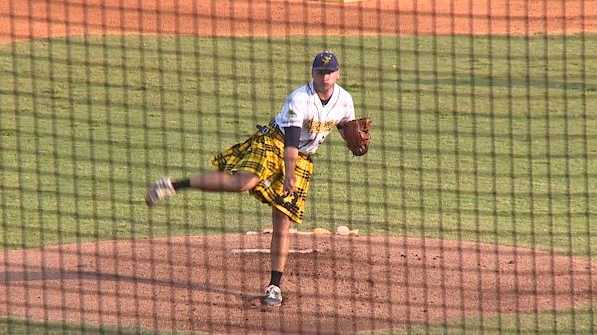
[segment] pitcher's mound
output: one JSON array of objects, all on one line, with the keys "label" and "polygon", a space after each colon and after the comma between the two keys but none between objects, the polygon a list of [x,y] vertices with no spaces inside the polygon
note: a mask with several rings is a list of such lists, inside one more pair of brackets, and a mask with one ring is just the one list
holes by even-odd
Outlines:
[{"label": "pitcher's mound", "polygon": [[597,272],[597,268],[583,259],[553,255],[544,252],[438,240],[382,237],[294,236],[291,255],[283,281],[284,302],[281,307],[269,308],[261,305],[260,296],[269,279],[270,261],[269,246],[271,235],[223,235],[134,241],[113,241],[47,248],[43,250],[13,251],[3,254],[0,278],[0,297],[7,300],[0,304],[0,314],[37,320],[61,321],[166,330],[196,330],[217,333],[263,333],[344,334],[364,330],[402,328],[408,324],[445,323],[484,313],[530,313],[543,310],[566,309],[585,303],[593,296],[597,281],[589,275]]}]

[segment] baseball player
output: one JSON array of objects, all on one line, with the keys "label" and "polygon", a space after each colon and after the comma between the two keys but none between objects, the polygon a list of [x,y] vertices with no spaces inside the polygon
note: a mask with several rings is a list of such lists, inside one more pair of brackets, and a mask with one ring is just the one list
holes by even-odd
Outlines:
[{"label": "baseball player", "polygon": [[313,170],[312,156],[334,128],[341,129],[342,125],[356,118],[352,96],[335,82],[339,79],[339,65],[336,55],[330,51],[322,51],[315,56],[312,66],[312,81],[294,90],[286,99],[281,110],[267,126],[258,126],[259,131],[243,142],[234,145],[214,157],[212,163],[218,170],[201,175],[194,175],[188,178],[173,180],[163,176],[148,187],[145,198],[148,206],[152,207],[159,201],[186,189],[193,189],[215,192],[249,192],[263,202],[272,206],[273,233],[271,243],[271,280],[265,291],[262,301],[265,305],[276,306],[282,304],[281,280],[287,260],[289,247],[289,228],[292,223],[300,224],[303,219],[305,202]]}]

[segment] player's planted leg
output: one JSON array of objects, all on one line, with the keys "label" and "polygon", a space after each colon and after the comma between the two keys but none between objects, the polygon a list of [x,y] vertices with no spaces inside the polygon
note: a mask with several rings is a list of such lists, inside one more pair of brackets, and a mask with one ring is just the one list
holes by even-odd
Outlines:
[{"label": "player's planted leg", "polygon": [[283,300],[280,285],[281,287],[281,278],[285,268],[287,261],[290,242],[289,230],[291,223],[291,221],[288,216],[273,207],[272,215],[273,227],[273,231],[270,250],[271,256],[271,265],[272,275],[270,283],[266,289],[263,299],[263,303],[270,306],[277,306],[281,304]]}]

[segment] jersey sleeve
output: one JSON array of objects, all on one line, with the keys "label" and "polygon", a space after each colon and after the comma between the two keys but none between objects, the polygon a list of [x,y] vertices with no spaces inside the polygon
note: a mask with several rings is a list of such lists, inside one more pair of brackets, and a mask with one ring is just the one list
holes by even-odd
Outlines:
[{"label": "jersey sleeve", "polygon": [[297,95],[292,95],[287,98],[280,112],[276,118],[276,122],[280,128],[294,127],[302,128],[303,124],[307,111],[307,100],[305,96],[299,94]]}]

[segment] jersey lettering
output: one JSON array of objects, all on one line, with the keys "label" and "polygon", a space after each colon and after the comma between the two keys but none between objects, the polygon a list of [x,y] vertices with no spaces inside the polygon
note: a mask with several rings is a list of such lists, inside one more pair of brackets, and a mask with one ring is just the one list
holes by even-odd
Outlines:
[{"label": "jersey lettering", "polygon": [[303,124],[303,129],[307,130],[309,132],[313,133],[328,132],[332,129],[336,127],[337,123],[336,121],[327,121],[323,122],[312,120],[305,120]]}]

